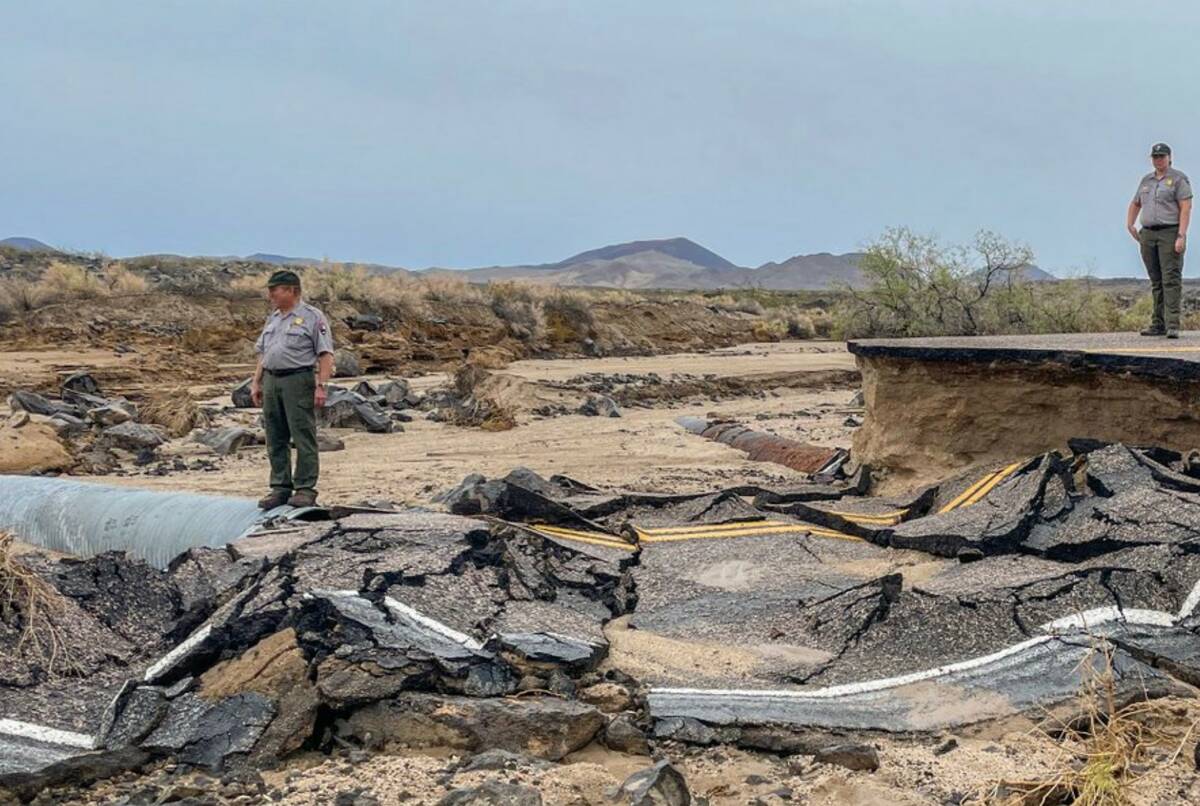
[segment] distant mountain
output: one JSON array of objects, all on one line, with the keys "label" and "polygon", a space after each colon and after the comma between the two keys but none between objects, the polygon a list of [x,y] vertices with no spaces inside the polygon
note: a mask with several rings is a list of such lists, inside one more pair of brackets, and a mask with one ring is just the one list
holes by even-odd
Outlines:
[{"label": "distant mountain", "polygon": [[[605,246],[579,253],[555,263],[458,269],[432,268],[414,272],[382,264],[353,264],[374,273],[457,277],[473,282],[519,280],[550,285],[643,289],[700,290],[748,288],[775,290],[825,290],[842,286],[861,287],[866,282],[858,265],[863,253],[796,255],[782,262],[768,262],[756,268],[740,267],[688,238],[639,240]],[[227,256],[207,258],[218,261],[250,261],[279,266],[320,267],[325,261],[313,258],[257,253],[245,257]],[[28,251],[56,251],[52,247],[31,238],[7,238],[0,244]],[[1025,279],[1038,283],[1058,280],[1052,274],[1032,265],[1025,268]],[[161,255],[167,260],[177,256]]]},{"label": "distant mountain", "polygon": [[559,268],[585,263],[614,260],[651,252],[661,254],[705,268],[717,270],[738,270],[737,266],[719,255],[686,238],[679,237],[669,239],[636,241],[607,246],[580,253],[554,265]]},{"label": "distant mountain", "polygon": [[320,265],[322,261],[313,258],[297,257],[290,257],[281,255],[266,253],[254,253],[241,259],[248,261],[265,263],[284,266],[313,266]]},{"label": "distant mountain", "polygon": [[857,284],[861,279],[857,266],[858,254],[840,255],[823,254],[794,257],[782,263],[769,263],[757,269],[739,267],[723,257],[686,238],[643,240],[611,245],[583,252],[557,263],[519,266],[498,266],[466,270],[432,269],[426,273],[463,277],[476,283],[497,280],[520,280],[547,284],[637,289],[701,290],[746,287],[787,290],[826,289],[840,283]]},{"label": "distant mountain", "polygon": [[863,284],[863,276],[857,265],[862,253],[850,253],[839,255],[828,253],[819,253],[808,255],[797,255],[781,263],[767,262],[753,271],[756,283],[764,288],[779,290],[818,290],[843,285],[858,287]]},{"label": "distant mountain", "polygon": [[20,237],[11,237],[0,240],[0,246],[16,249],[21,251],[34,252],[55,252],[59,251],[42,242],[32,238]]}]

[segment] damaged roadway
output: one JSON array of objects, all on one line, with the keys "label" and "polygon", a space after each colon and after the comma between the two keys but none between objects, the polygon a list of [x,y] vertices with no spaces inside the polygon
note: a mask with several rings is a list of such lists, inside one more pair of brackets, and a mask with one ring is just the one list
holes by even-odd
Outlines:
[{"label": "damaged roadway", "polygon": [[449,514],[416,509],[353,513],[331,521],[283,525],[217,548],[194,546],[162,570],[113,552],[85,559],[20,556],[59,605],[34,625],[40,643],[21,642],[20,624],[0,619],[0,783],[13,787],[63,758],[127,750],[216,770],[270,766],[289,753],[343,743],[371,747],[430,740],[469,750],[497,747],[556,760],[600,736],[618,711],[633,710],[655,739],[807,748],[816,730],[938,731],[1055,706],[1076,695],[1083,662],[1101,640],[1109,643],[1122,693],[1160,695],[1200,681],[1197,605],[1200,593],[1200,484],[1178,454],[1088,443],[1071,456],[1049,454],[974,472],[900,499],[868,498],[854,473],[788,490],[746,486],[700,494],[659,494],[597,489],[579,481],[518,470],[501,479],[470,477],[441,498]]}]

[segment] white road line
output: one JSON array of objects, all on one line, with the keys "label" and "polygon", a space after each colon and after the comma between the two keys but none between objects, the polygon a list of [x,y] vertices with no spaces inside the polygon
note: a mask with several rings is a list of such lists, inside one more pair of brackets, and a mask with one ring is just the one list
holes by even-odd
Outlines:
[{"label": "white road line", "polygon": [[158,661],[148,668],[143,678],[145,682],[152,682],[172,667],[177,660],[210,636],[213,629],[212,623],[208,622],[194,632],[185,640],[167,653]]},{"label": "white road line", "polygon": [[1167,627],[1175,626],[1176,620],[1172,615],[1163,611],[1136,608],[1123,610],[1116,606],[1107,606],[1086,611],[1057,619],[1042,625],[1038,628],[1041,632],[1054,634],[1084,630],[1106,623],[1118,621],[1134,624]]},{"label": "white road line", "polygon": [[827,699],[882,690],[916,683],[957,672],[970,670],[1008,657],[1029,648],[1054,640],[1055,636],[1041,636],[1013,645],[995,653],[900,676],[809,690],[765,690],[652,688],[650,694],[681,695],[715,695],[745,698],[777,698],[803,700],[816,699]]},{"label": "white road line", "polygon": [[42,725],[4,718],[0,718],[0,735],[6,735],[19,737],[50,744],[68,746],[86,750],[91,750],[95,748],[95,738],[89,735],[47,727]]}]

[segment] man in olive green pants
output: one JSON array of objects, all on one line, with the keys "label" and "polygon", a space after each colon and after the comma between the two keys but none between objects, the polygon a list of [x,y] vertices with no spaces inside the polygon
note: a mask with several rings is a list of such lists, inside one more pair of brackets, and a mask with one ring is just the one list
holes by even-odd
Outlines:
[{"label": "man in olive green pants", "polygon": [[[271,472],[269,482],[272,492],[286,493],[290,502],[293,490],[315,492],[319,473],[319,461],[314,398],[316,385],[313,371],[282,375],[268,372],[262,377],[262,411],[267,440]],[[291,466],[291,449],[289,443],[294,443],[296,450],[295,472]]]},{"label": "man in olive green pants", "polygon": [[[1127,231],[1139,243],[1141,255],[1151,283],[1153,310],[1151,322],[1140,334],[1146,336],[1164,336],[1169,339],[1178,339],[1181,320],[1182,274],[1193,195],[1188,176],[1173,167],[1170,147],[1164,143],[1155,143],[1151,150],[1151,160],[1154,170],[1142,177],[1127,210]],[[1140,214],[1141,230],[1135,226]]]},{"label": "man in olive green pants", "polygon": [[[259,501],[260,508],[267,510],[286,504],[296,507],[312,506],[316,503],[319,460],[316,433],[316,409],[324,405],[326,398],[325,385],[332,372],[333,343],[327,320],[322,312],[301,300],[300,278],[293,271],[281,270],[274,273],[268,282],[268,296],[275,309],[267,319],[255,346],[259,358],[251,386],[252,401],[262,409],[270,466],[270,493]],[[297,454],[295,473],[291,466],[291,446],[294,442]]]}]

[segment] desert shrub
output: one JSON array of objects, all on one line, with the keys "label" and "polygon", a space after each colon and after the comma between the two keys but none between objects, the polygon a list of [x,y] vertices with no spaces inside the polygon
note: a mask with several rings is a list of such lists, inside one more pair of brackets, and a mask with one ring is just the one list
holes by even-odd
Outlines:
[{"label": "desert shrub", "polygon": [[591,299],[586,294],[564,290],[559,290],[542,301],[542,307],[548,331],[552,340],[563,342],[586,338],[591,334],[595,322]]},{"label": "desert shrub", "polygon": [[262,297],[266,294],[266,286],[270,276],[271,272],[261,272],[256,274],[238,276],[229,283],[229,289],[232,296],[245,298]]},{"label": "desert shrub", "polygon": [[145,278],[133,272],[123,264],[115,264],[108,267],[105,271],[103,281],[112,294],[120,296],[127,296],[147,293],[149,285]]},{"label": "desert shrub", "polygon": [[44,289],[38,284],[27,280],[15,278],[5,278],[0,281],[0,320],[6,320],[17,315],[35,310],[47,302],[47,295]]},{"label": "desert shrub", "polygon": [[753,338],[757,341],[769,341],[773,342],[783,340],[788,334],[788,327],[786,322],[779,319],[760,319],[755,321],[752,327],[752,332]]},{"label": "desert shrub", "polygon": [[786,337],[796,339],[812,339],[816,334],[815,328],[812,318],[804,312],[794,309],[783,309],[771,312],[770,321],[779,323],[784,329]]},{"label": "desert shrub", "polygon": [[739,312],[746,313],[757,316],[762,316],[767,312],[762,303],[757,300],[749,298],[739,298],[735,304],[734,311]]},{"label": "desert shrub", "polygon": [[211,426],[211,419],[182,386],[162,394],[154,396],[139,406],[139,421],[147,423],[162,426],[171,437],[179,438],[186,435],[194,428],[207,428]]},{"label": "desert shrub", "polygon": [[836,325],[836,320],[830,313],[823,309],[818,308],[808,312],[808,315],[813,325],[814,331],[815,338],[832,338]]},{"label": "desert shrub", "polygon": [[328,304],[341,301],[348,302],[369,302],[368,283],[368,274],[365,268],[335,263],[330,263],[304,270],[301,280],[304,295],[314,301]]},{"label": "desert shrub", "polygon": [[978,233],[971,245],[945,246],[932,237],[918,235],[906,229],[893,229],[869,246],[859,265],[870,285],[863,290],[845,289],[846,300],[839,310],[835,330],[843,337],[898,337],[1063,332],[1110,330],[1118,326],[1121,318],[1112,297],[1082,279],[1039,284],[1025,279],[1024,270],[1034,262],[1030,249],[985,231]]},{"label": "desert shrub", "polygon": [[486,301],[484,291],[478,286],[459,278],[440,276],[423,277],[418,281],[425,300],[434,303],[451,305],[472,304],[481,304]]},{"label": "desert shrub", "polygon": [[490,297],[490,307],[496,317],[501,320],[509,334],[519,340],[531,343],[541,341],[545,334],[545,317],[535,291],[529,285],[513,282],[498,282],[487,285],[487,292]]},{"label": "desert shrub", "polygon": [[48,267],[39,282],[48,302],[66,301],[82,299],[90,299],[108,296],[110,291],[98,276],[77,265],[61,262],[55,262]]},{"label": "desert shrub", "polygon": [[1120,313],[1119,330],[1138,330],[1149,325],[1153,312],[1153,300],[1151,295],[1147,293],[1138,297],[1134,302]]}]

